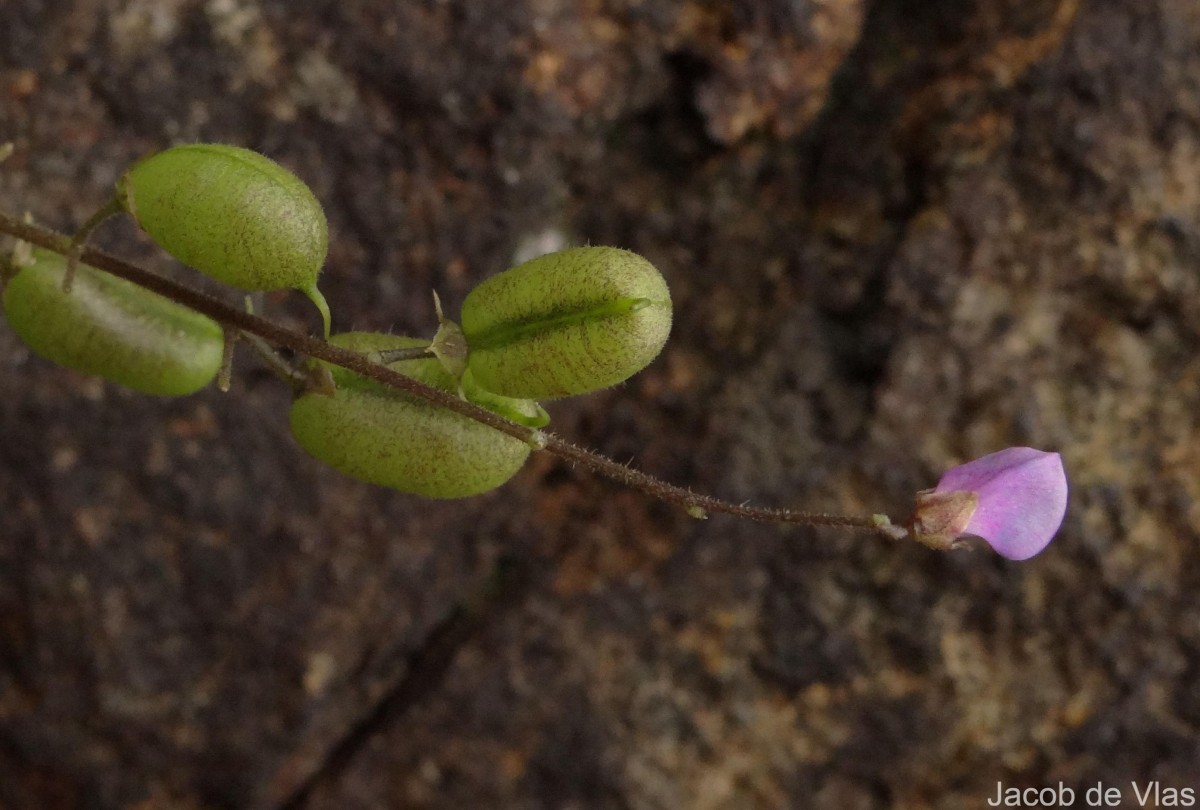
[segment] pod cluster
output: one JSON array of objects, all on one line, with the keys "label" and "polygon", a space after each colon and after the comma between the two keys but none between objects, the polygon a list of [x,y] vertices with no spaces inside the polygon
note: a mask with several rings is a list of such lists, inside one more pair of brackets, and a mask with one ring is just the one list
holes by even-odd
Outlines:
[{"label": "pod cluster", "polygon": [[[670,330],[672,313],[669,291],[660,273],[640,255],[612,247],[576,247],[533,259],[482,282],[465,298],[460,325],[439,316],[442,325],[433,341],[387,334],[353,332],[330,336],[330,312],[316,284],[329,245],[326,218],[313,193],[295,175],[262,155],[235,146],[191,143],[141,159],[120,177],[115,197],[75,238],[79,246],[93,227],[111,213],[126,212],[161,248],[209,277],[243,290],[297,289],[318,306],[329,341],[530,428],[545,426],[549,418],[537,401],[592,392],[622,382],[650,363],[662,349]],[[39,356],[153,395],[186,395],[205,387],[221,370],[229,344],[220,325],[159,295],[58,254],[39,250],[6,271],[2,311],[13,329]],[[301,390],[291,408],[289,425],[305,451],[354,478],[407,492],[437,498],[465,497],[492,489],[512,477],[526,460],[532,445],[448,410],[339,367],[310,360],[305,378],[334,382]]]},{"label": "pod cluster", "polygon": [[[386,358],[400,350],[429,347],[433,358],[386,363],[391,369],[462,397],[520,424],[540,428],[550,419],[536,401],[590,392],[622,382],[647,365],[661,351],[671,327],[671,302],[664,279],[650,263],[634,253],[610,247],[582,247],[545,255],[494,276],[471,291],[464,302],[461,326],[444,319],[434,342],[392,335],[355,333],[334,336],[330,342],[374,358]],[[466,497],[496,487],[516,473],[530,452],[529,444],[340,368],[329,367],[336,390],[305,393],[295,401],[291,413],[292,434],[311,455],[358,479],[432,497]]]}]

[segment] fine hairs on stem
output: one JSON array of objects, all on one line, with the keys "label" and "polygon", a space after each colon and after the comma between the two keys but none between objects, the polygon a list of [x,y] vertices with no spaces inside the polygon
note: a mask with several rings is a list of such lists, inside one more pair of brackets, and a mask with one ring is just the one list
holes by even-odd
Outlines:
[{"label": "fine hairs on stem", "polygon": [[[331,363],[449,410],[530,444],[535,448],[640,491],[653,498],[685,509],[690,516],[701,518],[716,512],[759,522],[838,527],[873,532],[895,540],[907,536],[906,530],[892,523],[886,515],[853,516],[762,507],[733,503],[678,487],[573,444],[553,434],[515,423],[443,390],[431,387],[370,360],[367,356],[333,346],[321,340],[279,326],[273,322],[231,306],[210,295],[204,294],[97,250],[86,247],[78,257],[81,261],[169,298],[212,319],[255,345],[258,341]],[[77,247],[71,238],[0,212],[0,232],[68,257]]]}]

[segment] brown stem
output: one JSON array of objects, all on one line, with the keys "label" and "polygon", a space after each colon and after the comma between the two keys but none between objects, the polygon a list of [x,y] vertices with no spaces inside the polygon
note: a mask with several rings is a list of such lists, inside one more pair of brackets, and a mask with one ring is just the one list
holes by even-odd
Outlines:
[{"label": "brown stem", "polygon": [[[517,424],[440,389],[433,388],[369,360],[366,356],[281,327],[272,322],[233,307],[212,296],[191,289],[95,249],[86,248],[80,257],[84,262],[174,300],[225,325],[302,354],[329,362],[423,399],[488,426],[595,473],[631,487],[661,501],[682,507],[697,518],[713,512],[761,522],[841,527],[878,533],[894,539],[904,533],[883,515],[853,516],[761,507],[733,503],[678,487],[579,447],[552,434]],[[72,249],[71,239],[58,233],[26,223],[0,212],[0,231],[66,256]]]},{"label": "brown stem", "polygon": [[223,335],[223,341],[222,354],[216,384],[219,391],[226,393],[230,390],[232,377],[232,369],[235,347],[241,335],[236,330],[225,329]]},{"label": "brown stem", "polygon": [[378,350],[373,353],[374,358],[378,363],[386,365],[403,361],[435,358],[436,356],[428,346],[419,346],[406,348],[383,350]]},{"label": "brown stem", "polygon": [[123,209],[118,198],[114,197],[92,215],[72,237],[70,250],[67,254],[67,262],[62,284],[63,293],[71,293],[75,272],[86,243],[92,232],[107,219],[120,213]]},{"label": "brown stem", "polygon": [[275,351],[271,345],[257,335],[246,332],[239,332],[239,338],[247,343],[259,356],[273,374],[298,392],[303,390],[309,379],[307,374],[302,369],[292,365]]}]

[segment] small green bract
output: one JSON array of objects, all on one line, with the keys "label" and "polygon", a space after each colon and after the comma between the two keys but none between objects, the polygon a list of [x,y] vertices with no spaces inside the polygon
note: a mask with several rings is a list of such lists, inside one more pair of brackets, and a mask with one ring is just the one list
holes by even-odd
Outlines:
[{"label": "small green bract", "polygon": [[140,392],[161,395],[188,395],[204,387],[216,376],[222,360],[223,331],[216,322],[150,291],[86,265],[78,265],[74,291],[65,294],[61,287],[66,268],[64,256],[36,248],[32,253],[32,263],[22,267],[6,285],[3,295],[3,312],[10,326],[33,351],[48,360],[84,373],[96,375]]},{"label": "small green bract", "polygon": [[648,365],[660,353],[671,328],[672,308],[668,288],[661,274],[646,259],[630,251],[609,247],[578,247],[544,255],[494,276],[477,286],[464,301],[461,323],[468,347],[468,368],[481,386],[506,396],[551,399],[598,390],[622,382]]},{"label": "small green bract", "polygon": [[248,149],[222,144],[193,144],[174,147],[146,157],[130,168],[117,183],[117,201],[158,245],[184,263],[224,283],[249,291],[296,289],[307,295],[322,313],[326,336],[329,332],[330,314],[324,298],[317,288],[317,279],[328,251],[328,227],[324,212],[310,189],[291,172],[266,157]]},{"label": "small green bract", "polygon": [[[334,395],[304,393],[293,402],[289,418],[293,435],[309,454],[354,478],[405,492],[437,498],[460,498],[485,492],[504,483],[520,469],[530,452],[530,445],[472,420],[339,367],[322,363],[331,372],[336,388]],[[375,333],[345,333],[331,337],[331,344],[369,355],[373,352],[428,345],[426,340]],[[434,358],[389,363],[390,368],[432,386],[455,393],[460,385]],[[508,416],[523,414],[529,422],[545,423],[544,412],[533,402],[506,401],[494,395],[478,404]]]}]

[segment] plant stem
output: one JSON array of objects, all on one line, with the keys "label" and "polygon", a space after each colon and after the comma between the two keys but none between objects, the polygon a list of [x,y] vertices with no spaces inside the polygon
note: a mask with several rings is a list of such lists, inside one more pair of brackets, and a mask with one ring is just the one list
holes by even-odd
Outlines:
[{"label": "plant stem", "polygon": [[411,360],[430,359],[437,357],[428,346],[417,346],[417,347],[383,350],[379,350],[372,353],[373,359],[380,364],[389,365],[393,363]]},{"label": "plant stem", "polygon": [[119,197],[113,197],[89,218],[79,230],[72,236],[70,249],[67,255],[67,263],[62,284],[63,292],[70,293],[72,288],[76,269],[87,241],[93,231],[109,218],[123,212]]},{"label": "plant stem", "polygon": [[[904,536],[904,530],[892,524],[885,515],[854,516],[750,506],[691,492],[577,446],[550,433],[520,425],[437,388],[433,388],[369,360],[365,355],[339,348],[318,339],[281,327],[270,321],[231,306],[214,297],[192,289],[97,250],[87,247],[80,256],[81,261],[155,292],[207,316],[224,325],[301,354],[329,362],[428,401],[497,430],[590,471],[636,489],[656,499],[686,509],[694,518],[719,513],[761,522],[840,527],[874,532],[893,539]],[[0,212],[0,232],[67,256],[73,248],[71,239],[57,232],[26,223]]]},{"label": "plant stem", "polygon": [[275,351],[271,345],[256,334],[245,332],[238,332],[239,339],[247,343],[267,366],[272,373],[291,387],[296,392],[303,391],[305,386],[308,381],[308,377],[301,368],[292,365]]}]

